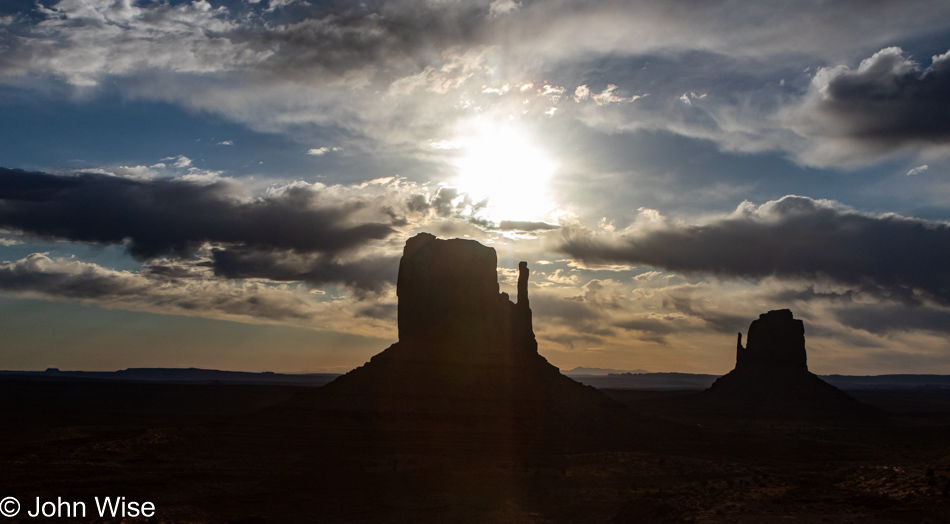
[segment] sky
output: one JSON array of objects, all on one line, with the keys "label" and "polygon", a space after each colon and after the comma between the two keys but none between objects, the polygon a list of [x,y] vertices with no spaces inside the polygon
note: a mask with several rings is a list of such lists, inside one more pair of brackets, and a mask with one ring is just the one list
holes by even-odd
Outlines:
[{"label": "sky", "polygon": [[735,340],[761,312],[787,308],[804,321],[810,370],[822,374],[950,373],[950,3],[927,0],[705,0],[491,0],[318,1],[314,0],[6,0],[0,11],[0,369],[122,369],[128,367],[186,367],[285,372],[347,371],[397,340],[395,281],[402,245],[418,232],[477,240],[497,250],[502,290],[514,293],[519,260],[531,267],[530,296],[541,354],[563,370],[577,366],[700,373],[727,373],[735,363]]}]

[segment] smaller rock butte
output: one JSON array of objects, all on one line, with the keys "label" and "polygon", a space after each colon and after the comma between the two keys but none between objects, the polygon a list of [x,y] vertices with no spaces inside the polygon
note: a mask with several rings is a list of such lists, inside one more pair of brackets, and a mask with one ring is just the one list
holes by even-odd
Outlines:
[{"label": "smaller rock butte", "polygon": [[740,417],[790,419],[876,416],[874,409],[857,401],[808,371],[803,321],[794,318],[790,309],[780,309],[761,314],[749,327],[746,347],[742,347],[742,333],[738,335],[736,365],[734,370],[716,380],[710,388],[698,396],[710,406]]}]

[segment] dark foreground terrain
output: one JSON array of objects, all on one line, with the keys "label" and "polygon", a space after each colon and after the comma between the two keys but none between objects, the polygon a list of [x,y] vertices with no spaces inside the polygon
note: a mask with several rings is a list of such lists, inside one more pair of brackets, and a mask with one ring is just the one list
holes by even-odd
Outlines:
[{"label": "dark foreground terrain", "polygon": [[[75,522],[620,522],[731,522],[950,523],[950,389],[918,388],[849,391],[855,398],[883,410],[881,416],[847,420],[752,420],[707,410],[692,400],[694,392],[609,390],[608,394],[643,416],[643,437],[608,450],[516,449],[476,432],[381,437],[369,430],[372,420],[310,419],[307,431],[260,427],[252,414],[268,406],[286,403],[307,388],[265,385],[179,384],[7,377],[0,380],[0,497],[14,496],[23,504],[20,514],[3,522],[30,522],[36,499],[86,502],[86,518],[48,519]],[[93,498],[108,496],[155,503],[153,518],[99,518]],[[310,413],[292,414],[306,420]]]}]

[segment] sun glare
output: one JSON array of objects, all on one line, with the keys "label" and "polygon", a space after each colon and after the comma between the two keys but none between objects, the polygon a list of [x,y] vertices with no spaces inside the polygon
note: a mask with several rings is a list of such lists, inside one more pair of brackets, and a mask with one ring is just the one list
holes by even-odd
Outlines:
[{"label": "sun glare", "polygon": [[458,161],[456,185],[460,191],[467,194],[476,202],[487,201],[481,215],[495,222],[506,220],[529,221],[544,221],[553,211],[550,183],[556,167],[549,155],[532,141],[529,134],[512,123],[498,124],[482,121],[469,130],[470,136],[459,141],[463,153]]}]

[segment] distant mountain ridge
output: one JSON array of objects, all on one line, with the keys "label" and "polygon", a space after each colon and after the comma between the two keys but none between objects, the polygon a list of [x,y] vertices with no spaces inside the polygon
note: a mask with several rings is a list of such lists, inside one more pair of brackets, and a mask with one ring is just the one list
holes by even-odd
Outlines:
[{"label": "distant mountain ridge", "polygon": [[[280,385],[314,387],[325,385],[342,374],[334,373],[301,373],[247,372],[192,368],[132,368],[116,371],[60,371],[54,367],[43,371],[0,370],[0,376],[50,378],[62,378],[86,380],[115,380],[174,383],[210,383]],[[577,367],[563,373],[579,382],[601,389],[692,390],[706,389],[721,375],[670,372],[654,373],[637,370],[630,371],[612,370],[606,374],[597,374],[602,368],[591,368]],[[923,374],[847,375],[819,375],[822,379],[840,389],[851,390],[876,389],[897,389],[923,387],[950,388],[950,375]]]},{"label": "distant mountain ridge", "polygon": [[56,368],[49,368],[44,371],[0,371],[0,376],[12,376],[42,378],[58,378],[92,380],[112,380],[146,382],[185,383],[258,384],[262,385],[321,386],[341,375],[330,373],[287,374],[270,372],[248,372],[190,368],[132,368],[116,371],[62,371]]},{"label": "distant mountain ridge", "polygon": [[[722,375],[680,373],[670,372],[668,373],[632,373],[610,374],[602,376],[594,375],[576,375],[572,373],[565,373],[580,382],[601,389],[677,390],[703,390],[708,388]],[[847,390],[882,389],[899,389],[920,387],[939,388],[950,388],[950,375],[914,374],[894,374],[871,376],[836,375],[818,375],[821,379],[840,389]]]},{"label": "distant mountain ridge", "polygon": [[620,370],[616,369],[579,366],[569,370],[563,370],[562,373],[568,376],[605,376],[613,374],[645,374],[650,372],[642,369],[630,370]]}]

